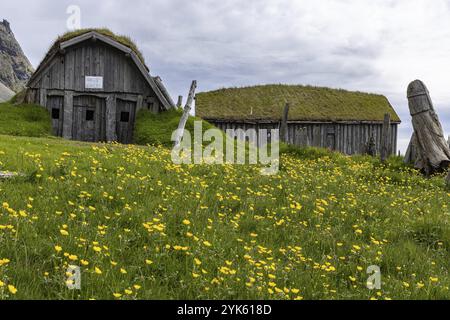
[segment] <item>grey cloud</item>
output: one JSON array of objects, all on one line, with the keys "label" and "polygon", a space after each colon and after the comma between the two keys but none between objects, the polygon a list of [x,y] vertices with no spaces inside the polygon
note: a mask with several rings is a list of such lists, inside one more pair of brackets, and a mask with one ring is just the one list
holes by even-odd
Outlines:
[{"label": "grey cloud", "polygon": [[[205,0],[189,1],[175,0],[101,0],[97,1],[79,0],[43,0],[33,1],[18,0],[0,2],[0,17],[9,19],[18,38],[33,64],[37,65],[56,36],[66,31],[66,7],[72,3],[81,6],[83,27],[107,27],[118,33],[129,35],[138,45],[143,52],[153,74],[161,76],[173,96],[186,95],[191,81],[195,79],[199,81],[199,89],[203,91],[224,87],[269,83],[307,84],[373,92],[387,95],[404,121],[401,130],[401,148],[409,138],[411,130],[405,93],[407,82],[401,75],[405,71],[396,71],[397,61],[390,61],[398,55],[404,55],[420,66],[423,54],[438,52],[447,53],[441,46],[447,42],[446,33],[433,31],[446,30],[445,21],[450,20],[450,14],[436,26],[432,23],[423,25],[425,29],[420,35],[436,34],[438,43],[433,47],[433,41],[426,41],[428,47],[412,50],[407,38],[416,35],[408,30],[420,21],[414,17],[423,13],[415,9],[424,4],[429,10],[423,19],[435,20],[443,13],[443,0],[437,0],[430,4],[421,0],[380,0],[376,2],[357,0],[334,1],[278,0],[221,1]],[[446,131],[450,132],[450,97],[439,104],[438,110]]]}]

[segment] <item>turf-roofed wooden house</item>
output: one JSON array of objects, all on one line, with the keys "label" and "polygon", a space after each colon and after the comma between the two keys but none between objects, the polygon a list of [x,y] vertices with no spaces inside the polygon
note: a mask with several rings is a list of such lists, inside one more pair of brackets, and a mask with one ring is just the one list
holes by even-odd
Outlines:
[{"label": "turf-roofed wooden house", "polygon": [[380,153],[382,136],[382,126],[385,114],[389,113],[391,117],[390,153],[395,155],[397,148],[397,140],[398,126],[401,122],[399,117],[386,97],[380,95],[334,89],[305,86],[279,85],[265,85],[252,87],[223,89],[215,91],[196,94],[196,115],[208,121],[223,130],[232,129],[279,129],[285,104],[289,102],[288,133],[289,143],[298,146],[310,146],[327,148],[351,155],[365,153],[371,140],[375,143],[376,151]]},{"label": "turf-roofed wooden house", "polygon": [[72,32],[60,37],[51,48],[28,83],[26,102],[36,103],[46,107],[51,114],[54,134],[69,139],[87,141],[118,141],[122,143],[131,143],[136,115],[139,110],[146,109],[150,112],[158,113],[175,107],[160,78],[151,76],[142,56],[135,44],[126,37],[117,36],[108,30],[92,29]]}]

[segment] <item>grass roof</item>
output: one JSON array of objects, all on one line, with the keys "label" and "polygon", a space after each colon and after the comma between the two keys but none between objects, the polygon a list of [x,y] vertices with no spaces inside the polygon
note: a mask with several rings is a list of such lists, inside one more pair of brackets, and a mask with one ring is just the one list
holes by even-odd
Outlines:
[{"label": "grass roof", "polygon": [[393,122],[401,122],[399,117],[387,99],[381,95],[318,87],[294,85],[278,85],[265,85],[249,87],[224,89],[196,94],[196,116],[211,120],[259,120],[280,121],[285,103],[290,103],[289,121],[383,121],[385,113],[389,113]]},{"label": "grass roof", "polygon": [[123,35],[118,35],[106,28],[87,28],[71,31],[59,36],[58,37],[52,46],[52,48],[59,45],[63,42],[70,40],[74,38],[93,31],[108,37],[129,48],[134,51],[134,52],[145,66],[145,61],[144,57],[142,53],[138,48],[134,41],[130,37]]}]

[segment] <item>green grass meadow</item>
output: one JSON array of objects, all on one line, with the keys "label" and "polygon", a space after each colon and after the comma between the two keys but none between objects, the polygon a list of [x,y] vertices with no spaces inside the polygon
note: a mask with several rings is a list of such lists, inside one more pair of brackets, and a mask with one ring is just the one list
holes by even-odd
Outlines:
[{"label": "green grass meadow", "polygon": [[0,134],[4,135],[36,137],[46,137],[52,135],[50,116],[45,109],[37,105],[15,105],[12,103],[0,103]]},{"label": "green grass meadow", "polygon": [[[155,136],[138,121],[136,137],[144,144],[152,142],[159,144],[143,146],[110,144],[92,144],[45,137],[21,137],[7,126],[8,122],[0,122],[0,171],[21,172],[21,176],[0,182],[0,299],[255,299],[259,300],[330,299],[450,299],[450,226],[449,193],[441,175],[426,180],[416,171],[404,166],[400,158],[391,158],[387,164],[381,164],[378,159],[362,156],[350,157],[324,150],[283,147],[279,174],[264,177],[256,165],[174,165],[170,157],[171,149],[164,145],[167,138]],[[81,267],[81,290],[68,290],[66,270],[71,265]],[[366,288],[368,266],[380,266],[382,283],[380,291]],[[43,125],[35,135],[44,135]]]}]

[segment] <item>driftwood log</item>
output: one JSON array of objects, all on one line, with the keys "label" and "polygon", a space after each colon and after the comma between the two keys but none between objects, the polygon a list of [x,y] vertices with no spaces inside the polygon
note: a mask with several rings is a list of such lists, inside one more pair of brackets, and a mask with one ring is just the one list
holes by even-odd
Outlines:
[{"label": "driftwood log", "polygon": [[197,87],[197,81],[194,80],[192,83],[187,101],[187,102],[184,109],[183,114],[180,120],[177,133],[175,140],[174,146],[177,147],[180,145],[182,139],[184,134],[184,130],[192,107],[191,107],[195,96],[195,92]]},{"label": "driftwood log", "polygon": [[[423,82],[416,80],[409,85],[407,94],[414,132],[405,158],[405,162],[414,164],[415,168],[421,170],[428,176],[434,173],[444,171],[450,164],[450,149],[447,142],[444,137],[443,130],[436,113],[428,90]],[[447,178],[448,181],[450,178],[450,174]]]}]

